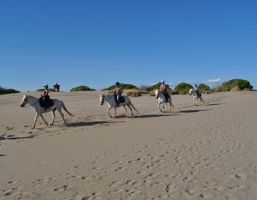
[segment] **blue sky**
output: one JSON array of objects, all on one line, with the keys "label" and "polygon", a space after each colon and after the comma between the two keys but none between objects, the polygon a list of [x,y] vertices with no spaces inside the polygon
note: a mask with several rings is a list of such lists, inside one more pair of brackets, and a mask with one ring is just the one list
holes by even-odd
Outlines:
[{"label": "blue sky", "polygon": [[0,0],[0,64],[1,72],[0,85],[25,91],[39,89],[45,84],[52,85],[56,82],[60,82],[62,90],[68,90],[75,86],[86,85],[98,89],[111,85],[117,81],[132,83],[138,85],[155,83],[164,79],[173,86],[182,81],[186,81],[190,83],[206,82],[210,80],[219,80],[223,81],[234,78],[241,78],[248,79],[257,89],[257,1],[243,0],[181,0],[177,1],[169,0],[76,0],[72,1],[64,0],[10,0],[6,1]]}]

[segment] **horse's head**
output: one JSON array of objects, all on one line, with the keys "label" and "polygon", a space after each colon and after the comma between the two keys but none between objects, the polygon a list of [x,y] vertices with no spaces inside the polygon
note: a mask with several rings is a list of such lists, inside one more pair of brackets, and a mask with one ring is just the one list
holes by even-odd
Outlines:
[{"label": "horse's head", "polygon": [[157,89],[155,89],[154,92],[156,99],[159,95],[159,90]]},{"label": "horse's head", "polygon": [[104,104],[105,96],[106,95],[102,94],[100,96],[100,104],[103,105]]},{"label": "horse's head", "polygon": [[28,102],[27,97],[27,95],[24,95],[21,102],[20,107],[24,107]]}]

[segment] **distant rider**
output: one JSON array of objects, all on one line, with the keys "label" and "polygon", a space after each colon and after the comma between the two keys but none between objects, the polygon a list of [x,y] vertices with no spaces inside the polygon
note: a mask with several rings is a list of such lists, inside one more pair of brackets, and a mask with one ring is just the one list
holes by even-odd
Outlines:
[{"label": "distant rider", "polygon": [[123,91],[122,87],[121,87],[119,82],[116,82],[115,87],[116,85],[114,92],[115,102],[116,100],[117,106],[120,102],[121,104],[122,95]]},{"label": "distant rider", "polygon": [[42,93],[41,98],[42,104],[45,106],[43,107],[47,107],[47,103],[49,100],[50,99],[49,94],[49,90],[48,85],[45,85],[44,88],[43,95]]},{"label": "distant rider", "polygon": [[199,91],[198,86],[199,85],[195,84],[195,88],[197,96],[200,97],[201,97],[201,92]]},{"label": "distant rider", "polygon": [[170,96],[168,92],[169,87],[168,84],[166,84],[164,80],[162,82],[161,80],[160,90],[164,95],[167,102],[169,101]]}]

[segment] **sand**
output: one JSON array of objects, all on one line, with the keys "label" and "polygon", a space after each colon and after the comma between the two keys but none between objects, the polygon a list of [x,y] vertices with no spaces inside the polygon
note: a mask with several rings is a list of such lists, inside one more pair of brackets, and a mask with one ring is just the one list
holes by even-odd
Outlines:
[{"label": "sand", "polygon": [[[73,113],[74,117],[64,114],[70,126],[64,126],[58,113],[55,125],[46,127],[40,118],[35,129],[31,129],[35,111],[30,107],[24,108],[18,107],[23,94],[0,95],[0,199],[13,200],[33,199],[38,200],[87,200],[91,199],[116,200],[120,199],[137,200],[155,200],[159,199],[176,200],[193,199],[191,200],[208,199],[218,200],[229,199],[233,200],[242,199],[255,200],[257,196],[257,92],[234,92],[213,94],[202,96],[206,101],[206,105],[193,106],[191,96],[173,96],[173,102],[176,108],[172,113],[160,113],[156,105],[156,99],[147,95],[136,98],[130,98],[139,111],[134,118],[128,117],[120,117],[116,119],[110,119],[106,111],[106,105],[101,106],[99,100],[99,92],[79,92],[77,93],[51,93],[51,97],[60,99],[64,101],[69,111]],[[45,118],[50,122],[52,114],[48,113]],[[123,111],[119,108],[118,112],[121,116]],[[31,95],[39,96],[38,92]]]}]

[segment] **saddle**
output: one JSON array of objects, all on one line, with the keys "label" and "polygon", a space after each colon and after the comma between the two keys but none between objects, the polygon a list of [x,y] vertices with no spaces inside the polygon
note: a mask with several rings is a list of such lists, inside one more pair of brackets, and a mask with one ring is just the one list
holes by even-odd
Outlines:
[{"label": "saddle", "polygon": [[39,98],[39,102],[40,106],[46,109],[53,106],[54,105],[54,101],[52,99],[51,100],[49,96],[42,96]]},{"label": "saddle", "polygon": [[[165,102],[169,102],[170,94],[169,96],[168,92],[166,92],[162,91],[161,93],[163,94],[165,98]],[[158,97],[157,96],[157,98],[158,98]]]},{"label": "saddle", "polygon": [[118,96],[116,99],[117,106],[118,105],[124,103],[125,103],[125,99],[124,96]]},{"label": "saddle", "polygon": [[198,90],[196,90],[196,93],[198,97],[201,97],[201,92]]}]

